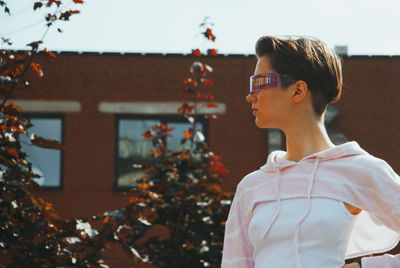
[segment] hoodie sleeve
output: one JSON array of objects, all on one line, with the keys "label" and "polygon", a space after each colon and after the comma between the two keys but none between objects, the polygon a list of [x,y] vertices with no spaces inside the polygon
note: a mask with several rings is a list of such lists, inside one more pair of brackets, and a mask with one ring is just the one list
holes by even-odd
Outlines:
[{"label": "hoodie sleeve", "polygon": [[369,163],[369,166],[363,167],[365,173],[369,173],[364,177],[365,181],[360,183],[364,189],[362,190],[363,194],[361,198],[366,210],[374,214],[381,223],[396,232],[400,233],[400,177],[394,171],[388,163],[381,159],[374,157],[373,162]]},{"label": "hoodie sleeve", "polygon": [[249,215],[247,215],[245,207],[247,207],[244,203],[244,196],[238,187],[231,206],[227,221],[226,221],[224,241],[222,261],[221,268],[254,268],[253,253],[253,248],[249,240],[248,233]]},{"label": "hoodie sleeve", "polygon": [[[381,159],[375,157],[375,172],[370,173],[372,176],[369,181],[371,187],[369,192],[375,196],[374,201],[370,203],[371,211],[378,219],[381,222],[386,226],[396,232],[400,234],[400,179],[399,175],[395,173],[388,163]],[[385,254],[384,255],[371,257],[363,257],[361,267],[364,268],[379,268],[383,267],[388,268],[396,268],[400,267],[400,254],[395,255]]]}]

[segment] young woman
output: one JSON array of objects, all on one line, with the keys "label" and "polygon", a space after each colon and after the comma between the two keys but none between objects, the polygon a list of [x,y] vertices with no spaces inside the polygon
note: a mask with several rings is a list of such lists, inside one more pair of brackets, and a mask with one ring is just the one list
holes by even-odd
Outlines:
[{"label": "young woman", "polygon": [[386,162],[369,154],[354,141],[336,145],[331,142],[324,126],[324,117],[327,105],[340,100],[342,85],[342,72],[340,58],[322,41],[303,38],[289,40],[266,36],[259,39],[256,45],[257,63],[254,74],[250,79],[250,92],[245,99],[251,104],[256,125],[260,128],[280,128],[285,134],[287,151],[275,151],[269,154],[266,164],[243,178],[237,187],[226,224],[222,264],[222,268],[246,268],[250,267],[265,268],[319,267],[330,268],[353,267],[400,267],[400,257],[386,254],[378,257],[363,257],[361,264],[345,264],[345,259],[388,251],[400,241],[400,178]]}]

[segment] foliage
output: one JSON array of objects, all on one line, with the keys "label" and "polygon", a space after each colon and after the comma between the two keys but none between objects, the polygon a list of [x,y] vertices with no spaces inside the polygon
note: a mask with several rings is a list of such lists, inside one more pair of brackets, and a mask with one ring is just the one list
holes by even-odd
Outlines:
[{"label": "foliage", "polygon": [[[177,151],[168,151],[163,141],[165,136],[171,136],[170,132],[173,128],[163,124],[157,124],[143,133],[144,137],[151,140],[156,149],[149,152],[158,159],[157,164],[144,166],[135,165],[139,168],[145,168],[149,175],[142,178],[130,192],[130,203],[122,212],[125,217],[133,217],[133,223],[136,217],[145,225],[141,231],[146,231],[135,237],[133,228],[120,227],[125,229],[124,234],[118,235],[126,250],[136,248],[141,259],[157,267],[220,267],[225,221],[229,210],[232,193],[225,193],[220,186],[222,176],[227,172],[221,161],[221,157],[210,150],[201,131],[196,128],[196,120],[199,115],[197,110],[202,107],[214,108],[218,105],[213,102],[214,96],[202,92],[213,84],[209,76],[213,71],[212,67],[199,61],[195,61],[190,68],[190,75],[184,79],[184,93],[192,97],[192,103],[186,102],[177,110],[192,124],[190,128],[185,131],[181,144],[185,145],[183,150]],[[206,18],[201,25],[203,35],[208,39],[215,41],[215,37]],[[191,51],[195,57],[200,57],[201,53],[198,48]],[[161,228],[162,232],[154,232],[153,226]],[[212,48],[212,52],[207,55],[217,55],[216,50]],[[207,118],[216,118],[216,115],[206,115]]]},{"label": "foliage", "polygon": [[[209,65],[197,61],[192,64],[189,76],[184,79],[185,88],[184,93],[192,96],[193,101],[182,105],[179,110],[192,125],[184,134],[182,144],[187,145],[182,151],[167,151],[162,138],[169,135],[172,128],[162,124],[156,125],[144,133],[145,138],[151,139],[156,149],[150,152],[154,157],[162,160],[151,166],[141,166],[149,172],[130,192],[130,203],[123,208],[86,219],[63,220],[56,214],[51,204],[34,196],[32,192],[41,188],[34,180],[38,175],[33,173],[31,164],[26,159],[27,155],[21,150],[18,135],[29,136],[33,144],[41,147],[63,150],[63,145],[53,140],[48,140],[29,133],[29,129],[32,125],[27,117],[22,114],[22,109],[12,102],[8,101],[17,85],[22,81],[42,98],[48,98],[44,93],[33,88],[29,81],[23,80],[26,72],[32,71],[42,78],[44,73],[40,64],[34,61],[35,54],[44,53],[54,58],[54,54],[45,49],[39,50],[48,29],[58,20],[66,21],[79,10],[62,10],[63,1],[45,0],[34,3],[33,10],[46,8],[53,9],[46,16],[46,32],[40,40],[29,43],[31,50],[16,52],[1,49],[0,62],[0,93],[4,98],[0,108],[0,240],[1,266],[14,267],[108,267],[102,260],[103,253],[109,243],[118,243],[131,255],[138,267],[218,267],[221,258],[224,224],[229,208],[231,193],[224,193],[220,186],[221,177],[227,172],[222,163],[219,156],[210,151],[203,135],[196,127],[196,120],[199,107],[215,108],[217,104],[213,102],[213,95],[201,93],[203,89],[213,86],[213,81],[207,77],[214,71]],[[210,26],[206,18],[201,25],[203,35],[207,40],[216,41]],[[11,14],[5,1],[0,2],[6,13]],[[201,50],[197,49],[192,51],[195,57],[201,57]],[[217,55],[216,49],[208,49],[207,55]],[[11,43],[10,38],[0,37],[6,45]],[[74,4],[83,4],[82,0],[72,0]],[[156,226],[162,227],[164,231],[157,232]],[[209,118],[216,118],[216,115],[205,115]]]}]

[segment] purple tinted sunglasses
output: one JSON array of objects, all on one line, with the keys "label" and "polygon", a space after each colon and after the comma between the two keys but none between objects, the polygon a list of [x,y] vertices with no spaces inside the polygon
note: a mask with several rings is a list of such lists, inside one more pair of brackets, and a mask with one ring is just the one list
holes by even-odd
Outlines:
[{"label": "purple tinted sunglasses", "polygon": [[[261,91],[263,89],[277,87],[284,84],[291,83],[296,81],[298,81],[293,79],[289,80],[286,80],[288,77],[293,78],[292,76],[283,74],[275,73],[263,73],[265,74],[260,74],[254,75],[250,77],[250,93]],[[282,78],[287,78],[284,80],[286,81],[282,81]]]}]

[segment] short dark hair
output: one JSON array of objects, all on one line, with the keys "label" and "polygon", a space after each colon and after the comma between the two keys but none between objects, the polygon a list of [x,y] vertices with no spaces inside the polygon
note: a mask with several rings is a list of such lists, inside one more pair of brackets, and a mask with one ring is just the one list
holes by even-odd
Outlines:
[{"label": "short dark hair", "polygon": [[269,58],[272,68],[279,73],[292,76],[296,79],[306,82],[311,93],[313,109],[317,115],[321,115],[325,110],[328,104],[338,101],[340,99],[343,82],[341,60],[332,49],[328,47],[325,43],[317,39],[310,39],[305,37],[282,39],[270,36],[264,36],[259,38],[256,44],[256,53],[258,58],[265,55]]}]

